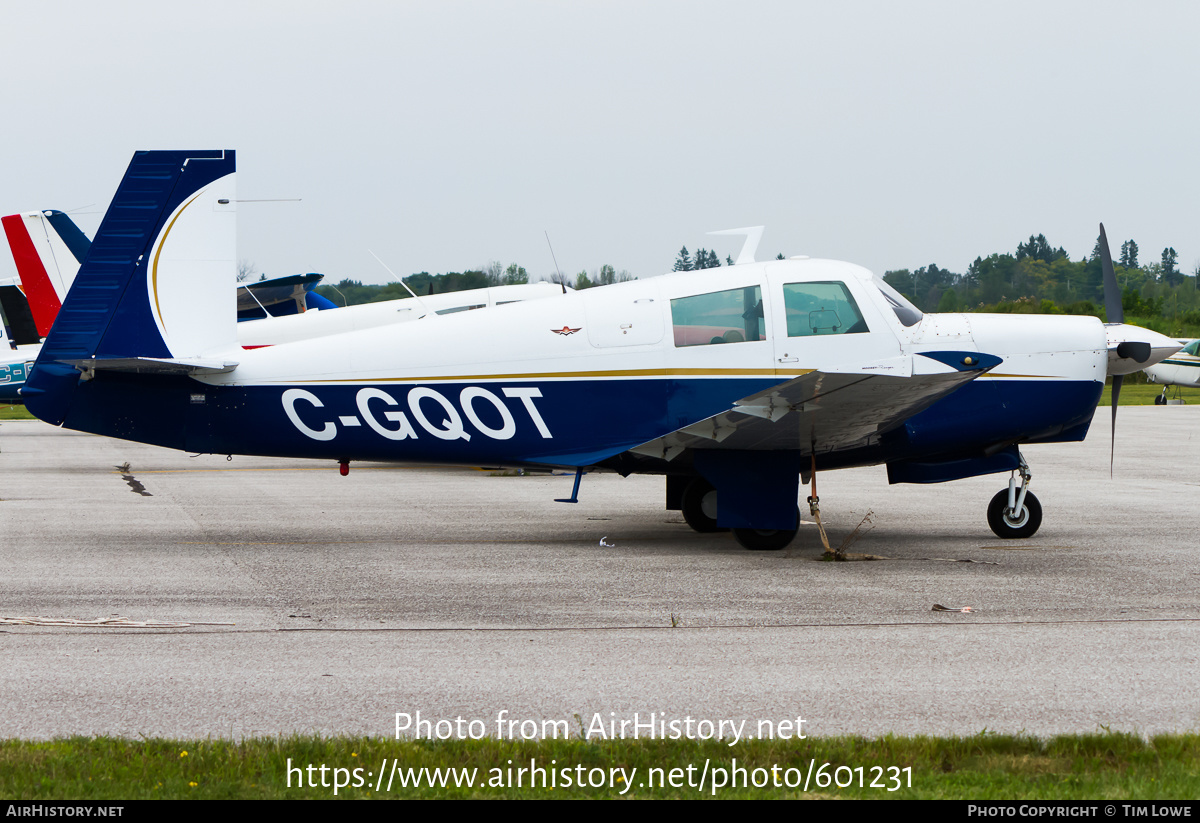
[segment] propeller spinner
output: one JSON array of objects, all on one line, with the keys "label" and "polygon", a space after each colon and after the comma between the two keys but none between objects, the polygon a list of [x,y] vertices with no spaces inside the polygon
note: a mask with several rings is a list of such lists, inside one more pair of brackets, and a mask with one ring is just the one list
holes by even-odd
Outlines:
[{"label": "propeller spinner", "polygon": [[1112,472],[1115,449],[1115,429],[1118,401],[1124,376],[1158,362],[1179,350],[1180,346],[1176,341],[1158,333],[1135,326],[1125,324],[1121,292],[1118,286],[1104,226],[1100,223],[1099,246],[1102,267],[1105,304],[1107,318],[1106,329],[1108,340],[1108,373],[1112,379],[1112,442],[1110,446],[1110,477]]}]

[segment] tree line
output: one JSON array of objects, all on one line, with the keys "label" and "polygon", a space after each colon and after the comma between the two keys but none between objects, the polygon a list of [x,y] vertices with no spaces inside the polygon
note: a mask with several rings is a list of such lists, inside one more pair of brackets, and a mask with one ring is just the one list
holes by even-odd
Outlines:
[{"label": "tree line", "polygon": [[[962,274],[931,264],[915,269],[888,270],[883,278],[925,312],[985,311],[996,312],[1082,314],[1104,317],[1103,281],[1098,242],[1087,257],[1074,261],[1062,246],[1054,247],[1042,233],[1017,244],[1015,251],[978,256]],[[1114,265],[1126,315],[1153,329],[1175,336],[1200,336],[1200,266],[1189,275],[1178,269],[1178,254],[1172,246],[1163,249],[1157,261],[1142,262],[1139,245],[1131,238],[1123,242]],[[404,279],[414,292],[423,295],[530,282],[528,271],[520,265],[494,262],[474,270],[433,274],[421,271]],[[380,286],[345,278],[335,286],[321,285],[317,291],[342,306],[408,297],[408,291],[398,281]],[[637,279],[632,273],[604,264],[597,269],[580,271],[573,276],[555,274],[543,278],[579,290]],[[673,272],[695,271],[734,264],[729,256],[722,262],[714,251],[702,248],[690,253],[685,245],[675,257]]]},{"label": "tree line", "polygon": [[[507,266],[495,261],[485,266],[472,270],[434,274],[424,271],[404,277],[404,285],[396,280],[383,285],[365,284],[358,280],[344,279],[334,284],[322,284],[315,290],[338,305],[354,305],[406,298],[411,297],[405,285],[420,296],[500,286],[526,284],[531,281],[527,269],[514,262]],[[606,264],[589,272],[585,269],[578,272],[573,278],[554,274],[541,279],[561,284],[579,290],[637,279],[626,270],[617,270],[612,265]]]},{"label": "tree line", "polygon": [[[1014,253],[998,253],[976,257],[965,273],[956,273],[932,264],[914,270],[902,269],[887,271],[883,278],[922,310],[941,312],[972,311],[1077,314],[1104,317],[1103,276],[1099,241],[1087,257],[1073,261],[1063,247],[1054,248],[1042,233],[1018,244]],[[1132,239],[1122,242],[1119,259],[1113,263],[1125,313],[1162,332],[1184,337],[1187,329],[1200,326],[1200,291],[1197,283],[1199,271],[1186,274],[1178,269],[1178,254],[1173,247],[1164,248],[1158,261],[1141,263],[1139,245]]]},{"label": "tree line", "polygon": [[[404,278],[404,282],[419,296],[505,285],[523,284],[530,282],[527,270],[515,263],[506,267],[497,261],[469,271],[432,274],[425,272],[415,273]],[[335,285],[320,285],[316,291],[339,305],[351,305],[407,298],[409,293],[400,282],[392,282],[385,285],[364,284],[358,280],[344,279]],[[555,272],[541,279],[565,285],[576,290],[580,290],[639,279],[627,270],[617,270],[613,265],[605,264],[596,269],[579,271],[573,277]],[[693,271],[733,264],[732,258],[727,256],[724,264],[713,250],[700,248],[692,255],[684,245],[675,259],[673,271]],[[776,259],[784,259],[781,253]]]},{"label": "tree line", "polygon": [[[674,272],[691,271],[720,267],[722,264],[715,252],[701,248],[697,250],[694,256],[689,253],[687,247],[683,246],[676,258],[673,270]],[[734,261],[728,256],[725,264],[732,266]]]}]

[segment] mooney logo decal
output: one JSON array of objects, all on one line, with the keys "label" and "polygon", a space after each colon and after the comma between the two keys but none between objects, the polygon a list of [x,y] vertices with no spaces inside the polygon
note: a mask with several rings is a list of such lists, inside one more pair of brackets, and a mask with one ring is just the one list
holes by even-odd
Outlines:
[{"label": "mooney logo decal", "polygon": [[[359,427],[364,423],[382,437],[392,440],[419,439],[418,427],[430,436],[445,440],[470,440],[472,436],[464,422],[464,417],[477,432],[491,439],[508,441],[517,433],[517,420],[507,403],[493,392],[481,387],[471,386],[460,391],[457,406],[442,393],[428,387],[414,387],[405,398],[406,412],[396,398],[382,389],[370,387],[360,389],[355,397],[359,415],[336,416],[336,420],[318,419],[330,415],[313,415],[311,409],[324,409],[324,404],[316,394],[304,389],[287,389],[281,397],[286,416],[300,432],[315,440],[326,441],[335,439],[339,427]],[[501,389],[504,397],[518,400],[542,438],[553,438],[533,400],[542,396],[539,389],[531,387],[509,387]],[[494,421],[498,414],[500,426],[489,425],[481,416],[481,411]],[[301,418],[301,409],[308,422]]]},{"label": "mooney logo decal", "polygon": [[556,334],[566,336],[578,332],[581,328],[572,328],[565,326],[561,329],[552,329],[551,331]]}]

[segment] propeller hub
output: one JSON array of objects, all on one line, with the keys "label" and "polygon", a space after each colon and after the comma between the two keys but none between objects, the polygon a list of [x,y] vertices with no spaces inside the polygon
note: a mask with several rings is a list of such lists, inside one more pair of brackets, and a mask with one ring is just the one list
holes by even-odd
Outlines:
[{"label": "propeller hub", "polygon": [[1126,341],[1118,344],[1116,351],[1118,358],[1127,358],[1132,359],[1140,364],[1145,364],[1152,354],[1152,347],[1148,342],[1140,341]]},{"label": "propeller hub", "polygon": [[1112,376],[1129,374],[1155,364],[1177,352],[1183,346],[1178,341],[1153,331],[1139,327],[1126,324],[1106,324],[1108,355],[1107,374]]}]

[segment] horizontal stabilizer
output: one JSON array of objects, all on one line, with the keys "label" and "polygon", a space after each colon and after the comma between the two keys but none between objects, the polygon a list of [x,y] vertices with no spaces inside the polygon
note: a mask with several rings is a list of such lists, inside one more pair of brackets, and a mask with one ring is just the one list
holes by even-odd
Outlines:
[{"label": "horizontal stabilizer", "polygon": [[226,373],[234,370],[238,365],[237,361],[220,359],[131,357],[133,358],[98,358],[58,361],[74,367],[85,374],[101,371],[111,371],[135,373],[200,375]]}]

